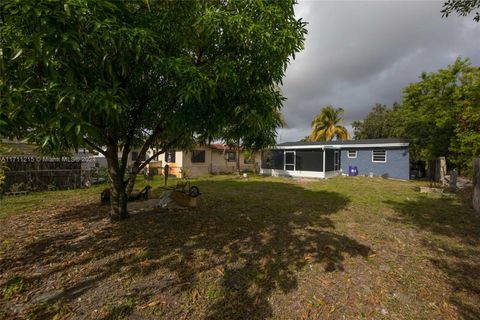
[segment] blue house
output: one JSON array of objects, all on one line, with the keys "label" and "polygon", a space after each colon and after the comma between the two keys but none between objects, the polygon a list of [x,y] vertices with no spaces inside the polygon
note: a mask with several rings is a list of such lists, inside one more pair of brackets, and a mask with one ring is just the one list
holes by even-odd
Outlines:
[{"label": "blue house", "polygon": [[405,180],[409,180],[409,144],[406,139],[374,139],[319,142],[289,142],[283,143],[262,152],[261,173],[266,175],[321,178],[328,178],[343,173],[348,174],[350,165],[357,167],[359,175],[372,175]]}]

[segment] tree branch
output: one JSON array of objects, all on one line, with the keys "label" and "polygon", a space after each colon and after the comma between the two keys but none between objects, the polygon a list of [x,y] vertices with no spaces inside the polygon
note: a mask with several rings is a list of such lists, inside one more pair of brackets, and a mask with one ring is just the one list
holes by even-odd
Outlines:
[{"label": "tree branch", "polygon": [[130,147],[135,134],[135,124],[137,120],[137,116],[133,116],[136,117],[134,118],[131,126],[126,136],[125,144],[123,147],[122,155],[121,160],[121,168],[123,171],[126,167],[128,161],[128,155],[131,149]]},{"label": "tree branch", "polygon": [[97,151],[103,155],[106,156],[106,151],[105,151],[99,147],[97,146],[92,142],[85,138],[82,140],[84,140],[87,145],[88,145],[93,149]]},{"label": "tree branch", "polygon": [[152,143],[157,137],[157,135],[162,131],[162,127],[159,123],[155,128],[152,133],[147,139],[143,145],[142,148],[139,153],[138,157],[135,161],[132,166],[133,168],[137,168],[139,170],[141,159],[146,153]]},{"label": "tree branch", "polygon": [[[154,129],[152,133],[147,139],[143,145],[142,148],[139,153],[137,160],[133,163],[132,168],[137,168],[137,172],[141,170],[145,165],[143,165],[140,169],[141,160],[145,155],[147,151],[150,147],[152,143],[157,137],[157,136],[163,129],[161,123],[159,123]],[[172,107],[175,106],[179,99],[177,96],[172,103]],[[179,139],[177,138],[173,140],[171,141],[176,141]]]},{"label": "tree branch", "polygon": [[141,170],[150,162],[156,157],[165,152],[172,146],[181,138],[179,136],[171,141],[166,145],[162,147],[160,151],[158,151],[151,156],[151,157],[146,160],[140,165],[138,170],[140,171]]}]

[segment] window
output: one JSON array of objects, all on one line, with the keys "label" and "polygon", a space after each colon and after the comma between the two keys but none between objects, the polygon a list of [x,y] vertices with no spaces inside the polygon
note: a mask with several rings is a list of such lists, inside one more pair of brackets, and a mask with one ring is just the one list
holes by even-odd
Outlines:
[{"label": "window", "polygon": [[201,163],[205,162],[205,150],[193,150],[192,153],[191,162],[194,163]]},{"label": "window", "polygon": [[232,151],[228,151],[225,156],[227,161],[232,162],[236,161],[236,152]]},{"label": "window", "polygon": [[383,163],[387,162],[387,158],[386,151],[384,150],[373,150],[372,153],[372,162],[378,162]]},{"label": "window", "polygon": [[175,156],[175,150],[169,150],[165,152],[165,162],[172,163],[174,163],[176,159]]},{"label": "window", "polygon": [[347,157],[350,158],[357,158],[357,150],[348,150],[347,153]]},{"label": "window", "polygon": [[158,161],[159,159],[158,160],[158,155],[157,153],[159,150],[155,148],[153,149],[152,150],[152,156],[155,155],[155,157],[151,160],[155,161]]},{"label": "window", "polygon": [[136,161],[138,157],[139,153],[137,152],[132,152],[131,157],[132,161]]}]

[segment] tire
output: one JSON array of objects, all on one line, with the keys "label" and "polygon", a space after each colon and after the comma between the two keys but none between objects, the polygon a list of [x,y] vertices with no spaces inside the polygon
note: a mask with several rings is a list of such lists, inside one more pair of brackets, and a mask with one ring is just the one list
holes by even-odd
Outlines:
[{"label": "tire", "polygon": [[200,194],[199,188],[195,186],[193,186],[189,188],[189,190],[188,195],[193,198],[198,197]]}]

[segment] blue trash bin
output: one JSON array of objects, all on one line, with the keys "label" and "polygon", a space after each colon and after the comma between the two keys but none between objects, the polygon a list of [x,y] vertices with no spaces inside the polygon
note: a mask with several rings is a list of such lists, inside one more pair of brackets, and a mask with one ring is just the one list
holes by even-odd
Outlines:
[{"label": "blue trash bin", "polygon": [[357,166],[352,166],[351,164],[349,167],[349,176],[357,176],[358,174],[358,170]]}]

